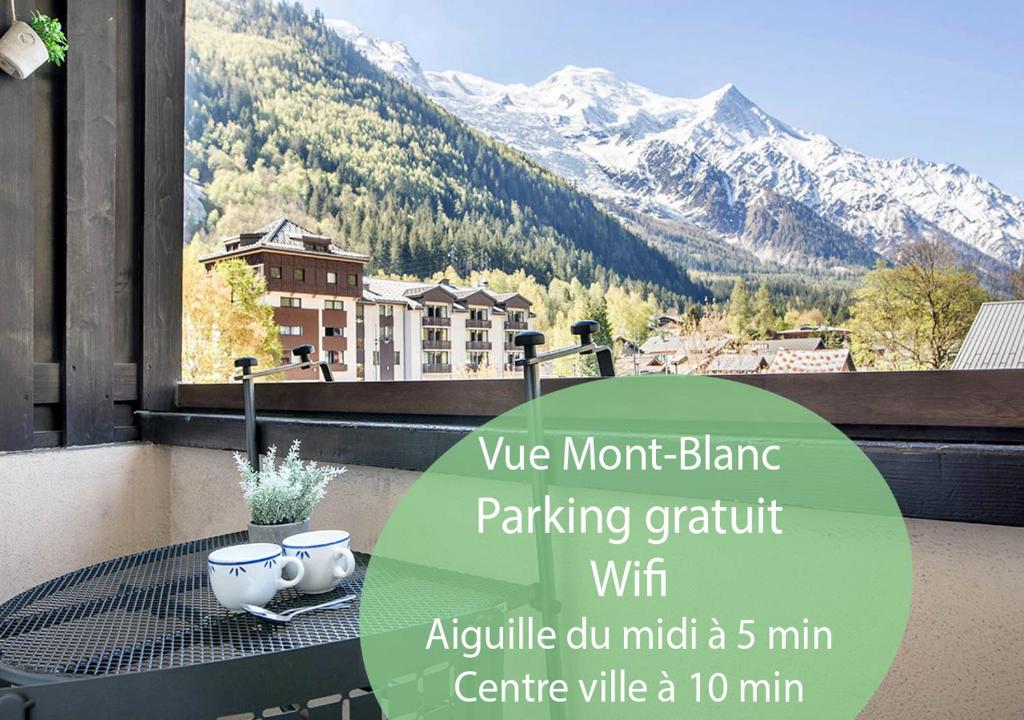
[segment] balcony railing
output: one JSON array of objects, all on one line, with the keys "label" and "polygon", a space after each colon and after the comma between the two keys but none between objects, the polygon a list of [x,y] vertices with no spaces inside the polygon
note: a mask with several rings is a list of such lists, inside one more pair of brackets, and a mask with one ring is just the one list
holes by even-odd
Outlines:
[{"label": "balcony railing", "polygon": [[506,320],[504,324],[505,328],[511,330],[528,330],[528,322],[523,321]]},{"label": "balcony railing", "polygon": [[426,327],[451,327],[451,317],[422,316],[422,325]]},{"label": "balcony railing", "polygon": [[394,318],[393,314],[388,316],[379,316],[379,323],[380,327],[394,327]]},{"label": "balcony railing", "polygon": [[423,340],[422,345],[423,349],[428,350],[451,350],[451,340]]},{"label": "balcony railing", "polygon": [[469,350],[484,351],[488,351],[492,349],[492,344],[488,341],[466,341],[466,349]]},{"label": "balcony railing", "polygon": [[505,342],[504,345],[504,350],[510,352],[521,352],[523,348],[516,346],[514,342]]},{"label": "balcony railing", "polygon": [[423,364],[423,374],[451,374],[451,364]]},{"label": "balcony railing", "polygon": [[465,326],[468,328],[485,329],[489,329],[491,326],[491,321],[488,319],[476,319],[470,318],[465,321]]}]

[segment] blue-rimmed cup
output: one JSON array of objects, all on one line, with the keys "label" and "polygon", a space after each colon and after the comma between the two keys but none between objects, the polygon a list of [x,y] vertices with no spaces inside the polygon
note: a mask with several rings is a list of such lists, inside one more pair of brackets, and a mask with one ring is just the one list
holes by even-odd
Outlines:
[{"label": "blue-rimmed cup", "polygon": [[328,592],[337,587],[340,582],[354,572],[356,565],[354,557],[349,547],[351,535],[345,531],[333,530],[307,532],[290,536],[283,541],[282,545],[285,555],[290,559],[299,559],[304,567],[304,573],[297,587],[300,592],[307,594],[318,594]]},{"label": "blue-rimmed cup", "polygon": [[[264,606],[279,590],[297,585],[303,579],[304,569],[300,561],[293,557],[285,557],[280,546],[269,543],[253,543],[222,548],[211,552],[208,557],[208,572],[210,585],[218,602],[231,611],[240,612],[244,604]],[[294,577],[286,580],[283,575],[285,568],[293,566]]]}]

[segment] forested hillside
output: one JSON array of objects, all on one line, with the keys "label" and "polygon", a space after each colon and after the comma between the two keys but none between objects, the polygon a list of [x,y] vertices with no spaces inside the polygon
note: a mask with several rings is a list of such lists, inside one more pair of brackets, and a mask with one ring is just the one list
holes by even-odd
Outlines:
[{"label": "forested hillside", "polygon": [[205,188],[208,213],[195,229],[202,235],[218,236],[260,226],[284,214],[371,254],[373,268],[393,273],[427,275],[450,265],[463,274],[485,269],[522,270],[544,282],[575,277],[583,283],[624,284],[675,303],[682,298],[703,299],[708,290],[690,279],[686,271],[554,175],[518,153],[480,135],[405,84],[383,73],[328,28],[319,15],[308,17],[299,5],[268,0],[190,0],[188,24],[187,173]]}]

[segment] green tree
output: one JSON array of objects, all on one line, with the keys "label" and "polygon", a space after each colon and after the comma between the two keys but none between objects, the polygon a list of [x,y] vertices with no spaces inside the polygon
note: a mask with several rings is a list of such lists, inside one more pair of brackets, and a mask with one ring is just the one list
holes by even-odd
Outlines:
[{"label": "green tree", "polygon": [[746,283],[742,277],[737,277],[729,297],[728,316],[728,322],[731,333],[741,338],[749,337],[754,313],[750,296]]},{"label": "green tree", "polygon": [[[592,337],[592,342],[598,345],[604,345],[612,348],[612,329],[608,314],[608,304],[602,292],[599,297],[590,299],[586,305],[583,319],[596,321],[600,325],[597,331]],[[583,375],[592,375],[598,372],[596,355],[581,356],[581,370]]]},{"label": "green tree", "polygon": [[858,364],[863,367],[873,366],[882,369],[942,369],[950,366],[980,306],[988,298],[976,275],[960,266],[956,258],[948,248],[928,241],[919,241],[906,246],[901,252],[894,267],[887,267],[881,262],[865,276],[865,284],[857,293],[851,312],[852,349]]},{"label": "green tree", "polygon": [[769,290],[766,284],[762,283],[759,286],[754,299],[754,315],[752,321],[754,336],[762,339],[769,339],[773,337],[778,323],[778,318],[775,312]]}]

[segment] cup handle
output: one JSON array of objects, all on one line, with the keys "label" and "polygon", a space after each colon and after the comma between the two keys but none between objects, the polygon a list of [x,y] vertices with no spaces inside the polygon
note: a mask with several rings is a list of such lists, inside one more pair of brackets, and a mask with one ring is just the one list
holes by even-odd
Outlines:
[{"label": "cup handle", "polygon": [[353,554],[350,549],[345,546],[334,551],[335,560],[339,562],[335,565],[334,572],[334,577],[338,579],[342,579],[351,575],[354,571],[356,567],[356,563]]},{"label": "cup handle", "polygon": [[[299,558],[294,556],[284,556],[280,565],[281,574],[277,580],[277,587],[279,590],[289,588],[295,586],[302,580],[304,573],[304,566]],[[290,564],[294,565],[296,573],[294,578],[288,580],[283,577],[284,570]]]}]

